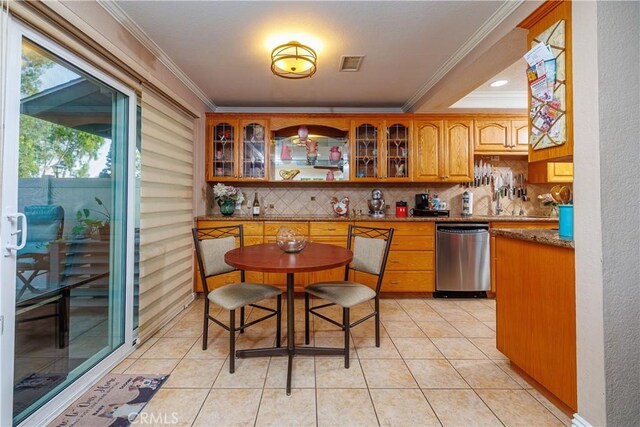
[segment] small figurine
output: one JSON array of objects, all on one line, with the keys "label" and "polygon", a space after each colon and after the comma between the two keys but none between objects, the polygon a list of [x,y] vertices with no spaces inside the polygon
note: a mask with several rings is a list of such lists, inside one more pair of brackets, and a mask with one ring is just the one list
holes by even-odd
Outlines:
[{"label": "small figurine", "polygon": [[348,216],[349,212],[349,198],[344,196],[341,200],[336,197],[331,198],[331,204],[334,212],[340,216]]},{"label": "small figurine", "polygon": [[342,154],[339,146],[333,146],[330,148],[329,157],[329,161],[333,163],[336,163],[340,161]]},{"label": "small figurine", "polygon": [[396,172],[395,176],[398,177],[404,177],[405,169],[405,164],[403,163],[399,163],[401,164],[396,165]]},{"label": "small figurine", "polygon": [[282,147],[280,157],[281,160],[292,160],[292,151],[290,147],[286,144],[283,144]]}]

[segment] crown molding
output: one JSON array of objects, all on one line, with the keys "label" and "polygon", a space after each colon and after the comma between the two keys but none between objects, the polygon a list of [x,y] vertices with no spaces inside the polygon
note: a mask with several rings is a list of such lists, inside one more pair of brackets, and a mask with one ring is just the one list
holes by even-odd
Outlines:
[{"label": "crown molding", "polygon": [[198,87],[179,67],[144,31],[117,3],[115,0],[96,0],[98,4],[104,8],[107,12],[146,48],[164,65],[191,91],[212,111],[216,111],[218,107],[206,94],[203,90]]},{"label": "crown molding", "polygon": [[413,106],[434,86],[483,40],[524,2],[524,0],[512,0],[510,1],[505,1],[491,16],[436,72],[403,106],[402,110],[406,112],[410,111]]},{"label": "crown molding", "polygon": [[401,108],[374,107],[370,108],[348,107],[231,107],[217,106],[215,112],[218,113],[324,113],[373,114],[401,114],[405,112]]}]

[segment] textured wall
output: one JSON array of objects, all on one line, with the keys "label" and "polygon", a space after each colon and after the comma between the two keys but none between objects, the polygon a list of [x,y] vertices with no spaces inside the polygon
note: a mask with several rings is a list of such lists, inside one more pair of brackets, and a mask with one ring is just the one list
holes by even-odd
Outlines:
[{"label": "textured wall", "polygon": [[640,140],[640,79],[638,69],[640,62],[640,2],[598,2],[598,46],[601,182],[603,254],[603,275],[605,358],[607,424],[611,426],[640,425],[640,285],[640,221],[637,186],[640,181]]},{"label": "textured wall", "polygon": [[606,214],[601,207],[600,189],[601,185],[598,98],[598,65],[596,52],[597,42],[597,2],[572,2],[574,110],[574,191],[574,222],[576,294],[577,376],[578,400],[578,416],[594,427],[606,425],[603,312],[602,241],[602,217]]},{"label": "textured wall", "polygon": [[[306,186],[260,186],[242,185],[243,192],[248,200],[242,205],[241,214],[249,214],[249,208],[257,190],[262,205],[268,214],[297,215],[303,216],[332,214],[330,199],[335,196],[339,198],[346,196],[350,197],[350,209],[368,212],[367,200],[371,198],[371,189],[381,188],[385,200],[391,214],[395,214],[395,202],[402,200],[408,203],[409,208],[414,207],[414,197],[416,193],[422,193],[428,190],[433,194],[438,194],[441,200],[447,202],[452,215],[461,214],[462,194],[467,188],[457,184],[427,184],[397,185],[389,184],[377,185],[373,184],[367,185],[362,184],[354,185],[336,183],[331,185]],[[517,216],[521,206],[526,215],[549,215],[550,208],[541,206],[536,195],[548,192],[550,185],[528,185],[529,201],[524,202],[519,199],[509,200],[506,196],[500,200],[504,210],[502,215],[510,215],[515,208]],[[495,206],[492,196],[491,186],[488,185],[470,189],[474,194],[474,214],[479,215],[493,214]],[[515,174],[526,173],[527,164],[525,160],[511,159],[492,163],[499,172],[510,170]],[[212,191],[208,191],[208,213],[219,213],[218,207],[212,204]]]}]

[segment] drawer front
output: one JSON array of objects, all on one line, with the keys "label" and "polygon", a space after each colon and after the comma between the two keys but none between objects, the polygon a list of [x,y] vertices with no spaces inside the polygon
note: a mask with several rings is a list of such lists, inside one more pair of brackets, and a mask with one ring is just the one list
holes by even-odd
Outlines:
[{"label": "drawer front", "polygon": [[374,221],[366,222],[357,222],[356,225],[365,227],[384,228],[394,228],[394,236],[435,236],[435,222],[394,222]]},{"label": "drawer front", "polygon": [[552,229],[558,229],[558,222],[492,222],[490,224],[490,228],[501,229],[522,228],[531,229],[529,228]]},{"label": "drawer front", "polygon": [[277,236],[278,230],[282,227],[287,227],[293,229],[306,236],[308,236],[309,232],[309,222],[281,222],[264,222],[264,236]]},{"label": "drawer front", "polygon": [[415,271],[434,270],[434,251],[390,251],[386,268],[387,271]]},{"label": "drawer front", "polygon": [[[415,271],[387,271],[384,277],[381,292],[433,292],[435,288],[434,272],[430,271],[419,272]],[[366,273],[355,272],[355,281],[369,286],[373,289],[375,289],[377,277]],[[384,311],[380,315],[384,317]]]},{"label": "drawer front", "polygon": [[435,240],[433,236],[398,236],[394,234],[391,245],[391,251],[433,251],[435,248]]},{"label": "drawer front", "polygon": [[259,221],[244,221],[221,221],[203,220],[197,222],[197,228],[204,228],[215,227],[232,226],[242,224],[245,237],[246,236],[263,236],[263,223]]},{"label": "drawer front", "polygon": [[346,248],[347,246],[347,240],[346,235],[343,237],[337,237],[339,238],[331,237],[322,237],[310,236],[309,241],[318,243],[322,243],[334,245]]},{"label": "drawer front", "polygon": [[312,236],[326,237],[339,236],[346,236],[348,233],[349,223],[343,222],[309,222],[309,235]]}]

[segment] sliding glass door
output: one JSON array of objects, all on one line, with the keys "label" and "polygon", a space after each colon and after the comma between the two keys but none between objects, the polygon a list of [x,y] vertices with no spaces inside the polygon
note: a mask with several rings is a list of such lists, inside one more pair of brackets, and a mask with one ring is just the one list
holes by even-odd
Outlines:
[{"label": "sliding glass door", "polygon": [[[3,164],[3,190],[3,205],[7,200],[16,212],[3,212],[3,229],[11,228],[11,236],[4,244],[2,297],[13,296],[15,311],[12,324],[14,339],[12,422],[17,425],[28,417],[118,350],[131,345],[133,228],[132,183],[132,154],[135,147],[135,100],[132,92],[120,87],[67,55],[63,56],[23,35],[20,40],[19,111],[18,140],[5,141],[5,152],[17,149],[17,162],[12,165]],[[5,283],[7,265],[14,266],[13,283]]]}]

